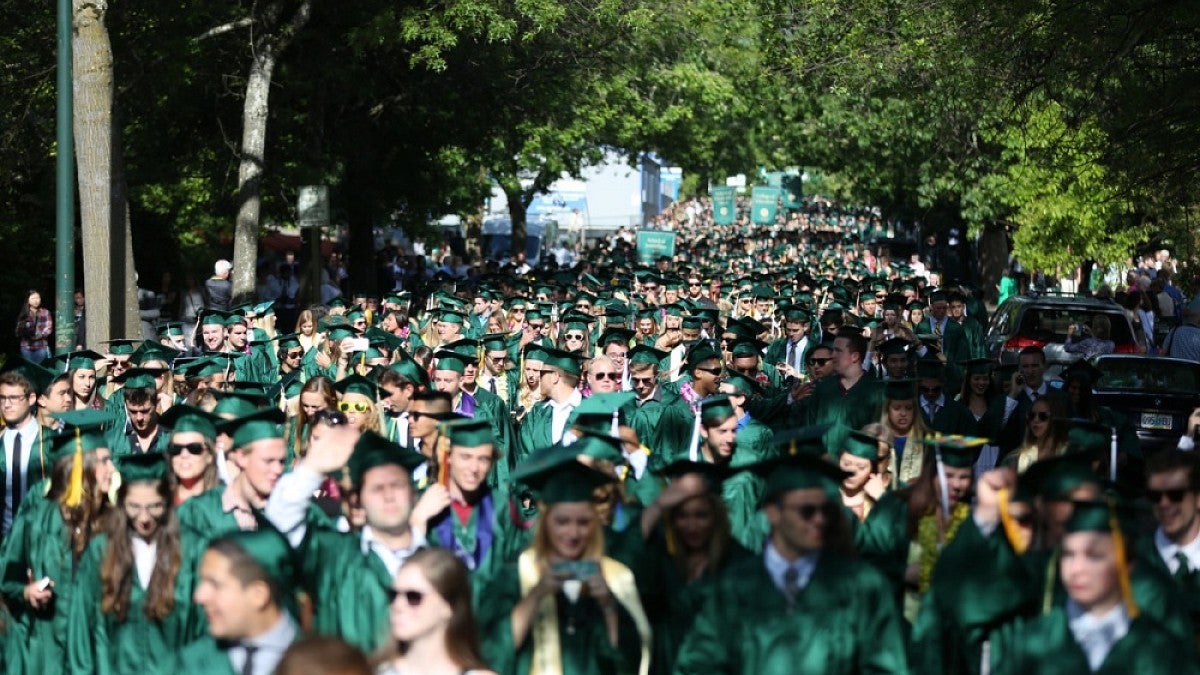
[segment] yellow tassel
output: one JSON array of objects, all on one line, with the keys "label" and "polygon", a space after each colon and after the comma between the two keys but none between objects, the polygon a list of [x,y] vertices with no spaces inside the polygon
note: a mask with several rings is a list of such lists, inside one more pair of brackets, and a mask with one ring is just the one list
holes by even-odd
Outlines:
[{"label": "yellow tassel", "polygon": [[438,483],[445,487],[448,486],[449,476],[447,460],[450,444],[450,438],[445,435],[439,435],[436,448],[436,455],[438,462],[438,475],[437,479]]},{"label": "yellow tassel", "polygon": [[1115,550],[1116,563],[1121,593],[1129,618],[1134,620],[1139,614],[1139,609],[1134,598],[1131,585],[1129,565],[1126,557],[1125,540],[1117,519],[1115,511],[1110,503],[1110,511],[1109,518]]},{"label": "yellow tassel", "polygon": [[664,530],[665,544],[668,554],[672,556],[676,555],[678,547],[675,540],[675,536],[672,528],[668,520],[664,516]]},{"label": "yellow tassel", "polygon": [[1021,534],[1010,512],[1010,497],[1008,488],[1003,488],[997,491],[997,497],[1000,521],[1007,539],[1017,555],[1024,555],[1028,545],[1022,540]]},{"label": "yellow tassel", "polygon": [[78,507],[82,501],[83,495],[83,458],[81,434],[80,429],[76,427],[76,447],[67,488],[64,493],[62,501],[67,507],[72,508]]}]

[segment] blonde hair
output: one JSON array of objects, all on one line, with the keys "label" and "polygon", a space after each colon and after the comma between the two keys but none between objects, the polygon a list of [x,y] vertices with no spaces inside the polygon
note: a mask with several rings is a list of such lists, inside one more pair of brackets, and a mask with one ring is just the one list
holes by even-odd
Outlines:
[{"label": "blonde hair", "polygon": [[[551,516],[558,504],[546,504],[539,501],[538,508],[540,515],[536,523],[531,547],[539,564],[545,566],[550,558],[554,553],[546,523]],[[587,503],[594,517],[592,529],[588,542],[581,557],[585,559],[597,559],[604,555],[604,534],[600,517],[591,501]]]}]

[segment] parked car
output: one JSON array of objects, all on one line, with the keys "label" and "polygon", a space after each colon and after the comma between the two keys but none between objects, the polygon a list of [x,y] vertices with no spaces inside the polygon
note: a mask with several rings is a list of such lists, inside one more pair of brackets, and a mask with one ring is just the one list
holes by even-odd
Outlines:
[{"label": "parked car", "polygon": [[1136,427],[1143,453],[1148,454],[1165,447],[1174,447],[1181,436],[1187,433],[1187,421],[1193,410],[1200,406],[1200,364],[1187,360],[1136,355],[1107,355],[1096,357],[1091,363],[1104,374],[1093,384],[1093,400],[1095,404],[1106,406],[1127,417]]},{"label": "parked car", "polygon": [[1100,313],[1109,318],[1116,354],[1142,354],[1146,351],[1144,341],[1137,337],[1130,321],[1121,308],[1115,304],[1083,296],[1046,294],[1018,296],[1007,299],[993,314],[985,339],[988,354],[1001,365],[1016,365],[1020,351],[1027,347],[1035,346],[1043,348],[1052,372],[1057,372],[1062,366],[1079,360],[1082,356],[1067,352],[1064,347],[1070,325],[1090,326],[1093,318]]}]

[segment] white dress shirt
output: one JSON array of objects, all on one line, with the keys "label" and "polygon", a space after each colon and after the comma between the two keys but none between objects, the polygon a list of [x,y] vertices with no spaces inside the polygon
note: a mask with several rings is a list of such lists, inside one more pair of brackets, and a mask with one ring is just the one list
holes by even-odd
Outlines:
[{"label": "white dress shirt", "polygon": [[1192,541],[1181,546],[1171,541],[1166,536],[1163,530],[1160,526],[1154,533],[1154,542],[1157,549],[1173,576],[1178,571],[1180,563],[1177,557],[1178,553],[1182,552],[1188,560],[1190,570],[1200,570],[1200,536],[1195,537]]},{"label": "white dress shirt", "polygon": [[797,582],[797,588],[802,590],[810,580],[819,558],[819,552],[810,553],[791,562],[787,561],[778,551],[772,542],[768,542],[764,555],[764,562],[774,583],[780,591],[786,593],[786,585],[785,576],[790,568],[796,569],[798,573]]},{"label": "white dress shirt", "polygon": [[137,535],[131,535],[132,549],[139,584],[143,590],[148,590],[149,585],[156,561],[157,555],[157,542],[148,542]]},{"label": "white dress shirt", "polygon": [[1095,616],[1085,613],[1081,607],[1069,599],[1066,607],[1069,628],[1075,640],[1085,654],[1092,672],[1098,670],[1111,650],[1114,644],[1128,633],[1130,622],[1124,605],[1120,603],[1103,615]]},{"label": "white dress shirt", "polygon": [[552,412],[551,423],[551,437],[552,443],[558,444],[561,440],[570,414],[582,401],[582,396],[578,390],[574,390],[567,400],[561,403],[556,402],[552,399],[548,399],[547,403],[551,408]]},{"label": "white dress shirt", "polygon": [[[3,531],[8,532],[19,505],[11,503],[13,496],[8,488],[11,483],[11,472],[19,460],[20,466],[22,494],[28,494],[29,480],[27,473],[31,452],[38,442],[39,426],[35,415],[30,414],[25,423],[19,427],[9,427],[4,430],[3,437],[5,469],[4,479],[6,483],[4,490],[5,497],[3,519]],[[19,433],[21,440],[21,458],[14,458],[13,453],[15,439]]]}]

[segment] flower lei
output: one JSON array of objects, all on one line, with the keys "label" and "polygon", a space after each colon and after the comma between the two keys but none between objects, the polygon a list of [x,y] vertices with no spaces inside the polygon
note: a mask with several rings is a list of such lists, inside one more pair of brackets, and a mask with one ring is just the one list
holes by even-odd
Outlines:
[{"label": "flower lei", "polygon": [[680,385],[680,395],[689,405],[692,409],[694,413],[698,411],[699,403],[701,396],[694,389],[694,388],[690,382],[685,382]]},{"label": "flower lei", "polygon": [[918,591],[922,594],[928,591],[931,583],[933,569],[940,552],[942,546],[952,540],[960,526],[971,514],[970,506],[962,501],[952,506],[950,519],[946,526],[944,540],[939,542],[938,537],[939,533],[937,513],[920,518],[918,526],[917,541],[920,548],[919,558]]}]

